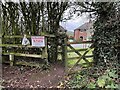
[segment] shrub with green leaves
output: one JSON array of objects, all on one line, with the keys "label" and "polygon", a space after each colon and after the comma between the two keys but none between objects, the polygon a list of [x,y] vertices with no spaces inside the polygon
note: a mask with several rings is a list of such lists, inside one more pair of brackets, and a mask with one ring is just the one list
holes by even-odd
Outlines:
[{"label": "shrub with green leaves", "polygon": [[87,70],[82,72],[80,72],[73,74],[71,78],[67,84],[66,86],[70,88],[92,88],[90,89],[95,88],[106,88],[110,89],[108,88],[113,89],[119,88],[118,85],[118,81],[117,83],[118,77],[118,75],[116,70],[112,69],[108,69],[102,74],[104,75],[102,75],[97,78],[93,78],[93,77],[88,75]]}]

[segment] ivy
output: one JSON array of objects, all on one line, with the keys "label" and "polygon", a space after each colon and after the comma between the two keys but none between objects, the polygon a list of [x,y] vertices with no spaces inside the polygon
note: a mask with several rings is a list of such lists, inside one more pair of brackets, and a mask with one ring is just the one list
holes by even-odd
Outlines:
[{"label": "ivy", "polygon": [[[107,69],[109,65],[110,67],[112,62],[114,68],[115,62],[118,62],[118,57],[117,55],[118,51],[116,47],[114,46],[119,43],[120,36],[118,36],[118,31],[119,33],[118,28],[119,30],[118,26],[119,28],[118,24],[119,25],[117,21],[118,21],[116,17],[117,13],[116,12],[117,8],[116,10],[116,5],[115,3],[111,3],[107,2],[109,3],[105,2],[107,3],[96,3],[95,5],[97,10],[99,10],[99,12],[96,12],[97,16],[96,20],[94,24],[94,27],[95,31],[92,39],[94,43],[94,48],[95,48],[93,52],[94,55],[95,65],[98,67],[102,65],[102,66],[104,66],[102,67]],[[106,8],[108,9],[105,9]]]}]

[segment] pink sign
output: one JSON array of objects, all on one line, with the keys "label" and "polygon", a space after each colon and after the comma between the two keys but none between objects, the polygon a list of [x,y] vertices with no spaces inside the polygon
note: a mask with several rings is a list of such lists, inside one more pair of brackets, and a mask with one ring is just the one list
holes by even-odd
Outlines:
[{"label": "pink sign", "polygon": [[45,37],[43,36],[31,36],[32,44],[32,46],[41,47],[45,47]]}]

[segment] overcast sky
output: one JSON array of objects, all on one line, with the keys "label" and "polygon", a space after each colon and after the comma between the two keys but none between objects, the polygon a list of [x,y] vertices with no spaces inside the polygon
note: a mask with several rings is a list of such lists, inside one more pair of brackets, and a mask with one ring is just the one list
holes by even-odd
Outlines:
[{"label": "overcast sky", "polygon": [[74,29],[78,28],[80,26],[85,23],[89,21],[88,16],[87,14],[83,14],[82,16],[77,17],[73,17],[73,19],[66,21],[68,22],[63,22],[59,24],[69,31],[74,31]]}]

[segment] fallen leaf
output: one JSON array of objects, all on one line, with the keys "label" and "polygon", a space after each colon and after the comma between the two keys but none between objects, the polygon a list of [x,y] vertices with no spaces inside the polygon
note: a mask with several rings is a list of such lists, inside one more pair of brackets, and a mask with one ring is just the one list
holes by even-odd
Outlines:
[{"label": "fallen leaf", "polygon": [[38,83],[41,81],[36,81]]},{"label": "fallen leaf", "polygon": [[40,85],[37,85],[38,88]]},{"label": "fallen leaf", "polygon": [[30,85],[30,88],[33,88],[33,85]]},{"label": "fallen leaf", "polygon": [[47,75],[50,76],[50,74]]}]

